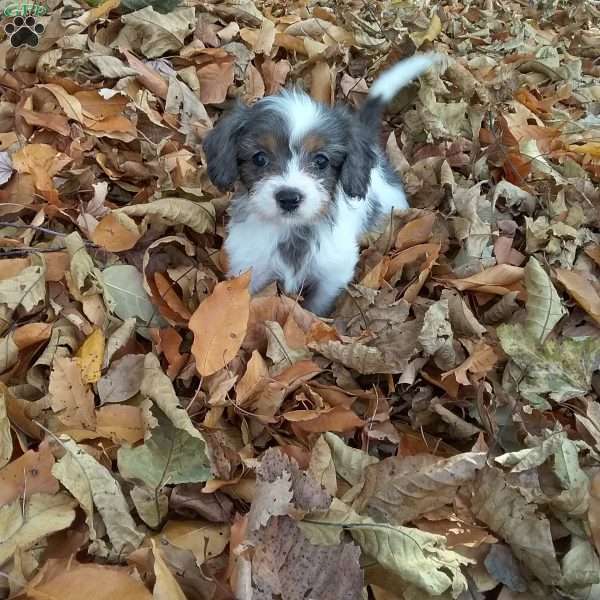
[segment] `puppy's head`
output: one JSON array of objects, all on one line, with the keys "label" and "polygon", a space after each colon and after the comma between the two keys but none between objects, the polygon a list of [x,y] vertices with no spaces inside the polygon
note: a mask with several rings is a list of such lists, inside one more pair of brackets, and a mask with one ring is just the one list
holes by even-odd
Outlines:
[{"label": "puppy's head", "polygon": [[303,93],[286,92],[277,96],[266,98],[251,107],[239,105],[221,119],[205,140],[204,146],[210,180],[222,190],[231,190],[238,181],[245,192],[246,209],[268,220],[294,224],[312,223],[330,214],[339,188],[350,197],[364,197],[368,188],[371,170],[376,160],[374,135],[346,110],[339,108],[330,108],[316,103]]}]

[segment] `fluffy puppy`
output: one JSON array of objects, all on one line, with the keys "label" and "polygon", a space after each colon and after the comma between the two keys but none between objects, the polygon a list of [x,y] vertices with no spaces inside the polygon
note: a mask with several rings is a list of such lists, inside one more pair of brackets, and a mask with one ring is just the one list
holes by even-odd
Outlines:
[{"label": "fluffy puppy", "polygon": [[388,215],[395,208],[404,209],[408,206],[401,182],[391,167],[379,143],[380,122],[385,105],[405,86],[438,61],[438,55],[417,55],[398,63],[379,77],[372,86],[364,106],[354,113],[343,107],[329,107],[314,101],[304,92],[293,90],[262,99],[251,107],[239,105],[223,117],[205,139],[204,145],[208,174],[214,185],[223,191],[236,189],[230,208],[230,218],[225,245],[230,265],[229,277],[252,269],[251,292],[255,293],[275,280],[288,295],[303,295],[305,307],[319,315],[326,315],[332,308],[338,295],[353,278],[359,255],[359,242],[362,235]]}]

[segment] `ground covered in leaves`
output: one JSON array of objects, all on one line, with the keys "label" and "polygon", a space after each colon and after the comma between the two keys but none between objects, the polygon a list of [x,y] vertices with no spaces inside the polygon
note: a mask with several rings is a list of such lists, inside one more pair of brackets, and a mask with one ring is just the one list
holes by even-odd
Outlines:
[{"label": "ground covered in leaves", "polygon": [[[24,599],[316,599],[323,600],[600,598],[600,321],[600,9],[596,0],[570,2],[358,0],[304,1],[194,0],[178,5],[110,0],[93,7],[77,0],[50,0],[40,43],[35,49],[0,43],[0,597]],[[375,75],[404,56],[432,48],[448,58],[399,97],[386,116],[384,142],[414,206],[365,240],[356,281],[340,300],[332,319],[319,319],[271,288],[251,299],[246,276],[224,282],[222,246],[227,202],[207,181],[200,142],[233,97],[251,102],[294,82],[324,102],[341,101],[359,106]]]}]

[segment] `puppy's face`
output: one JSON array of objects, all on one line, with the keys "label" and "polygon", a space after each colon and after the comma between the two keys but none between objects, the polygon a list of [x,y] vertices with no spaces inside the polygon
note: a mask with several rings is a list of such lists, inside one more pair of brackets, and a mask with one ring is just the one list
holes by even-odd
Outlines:
[{"label": "puppy's face", "polygon": [[364,196],[367,190],[371,169],[375,161],[375,153],[367,132],[363,131],[348,112],[316,104],[306,95],[299,93],[287,93],[265,99],[250,107],[238,107],[222,119],[206,139],[204,146],[208,164],[208,172],[213,183],[223,190],[230,189],[239,181],[245,192],[246,210],[266,220],[290,224],[310,224],[330,215],[339,187],[349,196]]}]

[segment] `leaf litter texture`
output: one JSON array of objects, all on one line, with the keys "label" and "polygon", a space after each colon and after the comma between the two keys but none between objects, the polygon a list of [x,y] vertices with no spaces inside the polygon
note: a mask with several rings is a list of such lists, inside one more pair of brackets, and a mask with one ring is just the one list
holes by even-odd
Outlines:
[{"label": "leaf litter texture", "polygon": [[[416,600],[435,598],[594,598],[600,588],[600,403],[600,123],[599,10],[596,2],[355,2],[270,3],[257,0],[206,2],[92,0],[78,5],[55,2],[37,48],[17,48],[3,40],[0,146],[0,577],[0,598],[362,598]],[[393,167],[403,179],[411,206],[365,237],[354,283],[343,292],[330,319],[318,318],[270,286],[255,296],[249,294],[249,273],[226,282],[227,257],[222,249],[230,197],[214,190],[207,177],[200,142],[233,99],[252,102],[295,83],[322,102],[360,106],[380,70],[415,51],[444,53],[445,61],[401,93],[385,114],[383,137]]]}]

